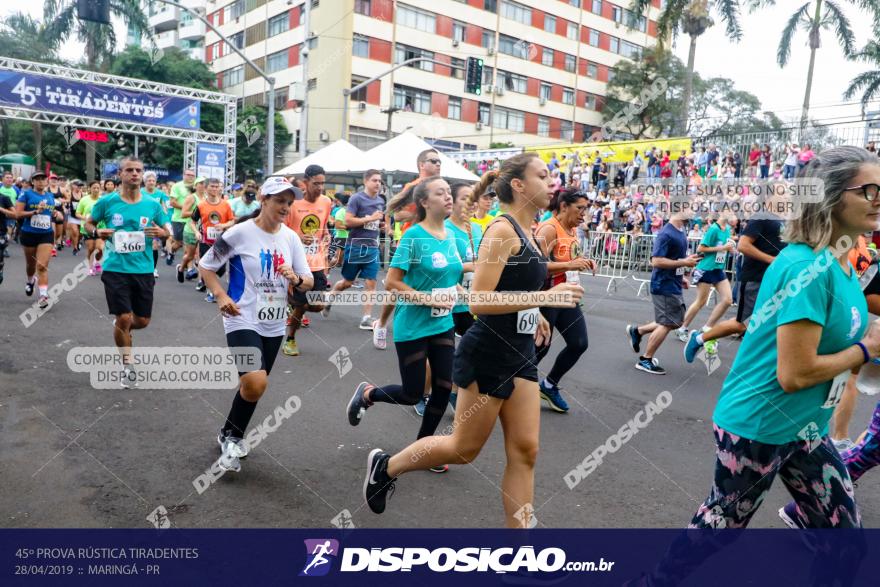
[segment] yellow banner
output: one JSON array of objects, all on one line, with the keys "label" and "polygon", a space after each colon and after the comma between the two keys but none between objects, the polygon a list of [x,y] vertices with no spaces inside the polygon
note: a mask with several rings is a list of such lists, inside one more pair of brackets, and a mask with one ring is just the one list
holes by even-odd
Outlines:
[{"label": "yellow banner", "polygon": [[680,155],[682,150],[691,153],[691,139],[687,137],[681,138],[652,139],[629,141],[572,144],[562,145],[533,147],[526,147],[525,151],[537,152],[544,161],[548,163],[553,159],[554,154],[564,169],[563,157],[566,162],[572,159],[575,154],[582,164],[593,160],[597,151],[605,163],[624,163],[632,160],[636,149],[645,159],[645,152],[654,146],[662,151],[670,150],[672,160],[676,160]]}]

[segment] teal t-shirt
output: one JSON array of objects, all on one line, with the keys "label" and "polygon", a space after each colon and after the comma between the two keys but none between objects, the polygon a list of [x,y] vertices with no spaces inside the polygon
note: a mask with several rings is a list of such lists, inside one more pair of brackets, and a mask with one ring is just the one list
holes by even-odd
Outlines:
[{"label": "teal t-shirt", "polygon": [[[112,238],[107,239],[105,247],[105,259],[103,266],[104,271],[134,274],[153,274],[152,239],[143,234],[143,229],[154,224],[163,227],[166,217],[157,199],[141,197],[139,202],[133,204],[123,201],[119,194],[114,193],[98,200],[93,206],[90,214],[96,222],[104,222],[107,228],[116,230]],[[130,249],[130,252],[119,252],[116,247]]]},{"label": "teal t-shirt", "polygon": [[722,388],[713,417],[715,424],[728,432],[759,442],[778,445],[807,438],[803,435],[812,430],[810,437],[824,437],[828,431],[828,422],[841,395],[849,372],[845,372],[834,379],[793,393],[784,393],[777,378],[777,327],[806,319],[823,327],[818,349],[819,356],[841,352],[861,339],[868,326],[867,306],[856,273],[850,264],[850,275],[846,275],[828,247],[815,254],[808,245],[798,243],[788,245],[768,268],[763,279],[746,335]]},{"label": "teal t-shirt", "polygon": [[[146,188],[141,188],[141,192],[142,196],[154,199],[160,203],[165,217],[165,223],[169,223],[173,210],[168,203],[169,201],[169,196],[162,191],[158,189],[151,193],[147,192]],[[163,222],[160,226],[164,226]]]},{"label": "teal t-shirt", "polygon": [[[471,235],[457,226],[448,219],[445,222],[448,233],[455,237],[457,251],[463,263],[473,262],[476,258],[478,249],[482,234],[479,225],[471,224]],[[469,308],[467,304],[457,304],[453,309],[453,313],[469,312]],[[472,280],[473,276],[463,273],[460,283],[467,289],[470,287],[466,280]]]},{"label": "teal t-shirt", "polygon": [[[731,229],[729,225],[725,229],[721,229],[717,223],[713,223],[709,228],[703,237],[700,244],[707,247],[714,247],[724,245],[729,240],[731,233]],[[696,268],[705,271],[725,268],[727,259],[728,251],[719,251],[714,253],[706,253],[704,258],[696,265]]]},{"label": "teal t-shirt", "polygon": [[539,222],[544,222],[550,219],[553,215],[552,211],[548,210],[541,215]]},{"label": "teal t-shirt", "polygon": [[[405,272],[404,283],[417,291],[428,292],[438,289],[446,289],[453,293],[462,276],[462,261],[459,255],[455,236],[447,229],[445,240],[439,240],[423,228],[419,223],[407,230],[401,238],[391,263],[391,267],[401,269]],[[432,316],[432,308],[427,306],[398,302],[394,316],[394,342],[400,342],[414,340],[441,333],[453,328],[454,324],[451,311],[444,316]]]}]

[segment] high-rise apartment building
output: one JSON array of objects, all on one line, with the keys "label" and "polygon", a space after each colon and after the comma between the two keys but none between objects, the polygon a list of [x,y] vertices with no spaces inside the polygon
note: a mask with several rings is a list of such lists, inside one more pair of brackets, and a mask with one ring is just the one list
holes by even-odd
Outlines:
[{"label": "high-rise apartment building", "polygon": [[[292,133],[298,137],[303,112],[294,97],[293,83],[307,86],[307,145],[309,153],[345,135],[358,147],[370,148],[390,135],[409,129],[447,150],[486,148],[495,142],[527,145],[584,140],[599,127],[607,83],[621,59],[638,59],[643,49],[657,41],[656,22],[662,0],[655,0],[647,15],[631,20],[626,0],[428,0],[312,0],[308,12],[304,0],[207,0],[207,17],[257,64],[276,78],[275,103]],[[217,74],[218,88],[239,96],[244,104],[265,104],[267,84],[209,30],[206,35],[206,60]],[[343,120],[343,90],[390,69],[394,64],[416,57],[434,60],[400,68],[349,97],[348,116]],[[484,60],[482,94],[465,93],[464,66],[470,55]],[[311,39],[307,57],[303,55],[306,16]],[[292,146],[285,159],[296,155]]]},{"label": "high-rise apartment building", "polygon": [[[195,59],[204,60],[205,56],[205,38],[206,26],[203,22],[193,17],[189,12],[170,5],[143,0],[144,11],[147,16],[149,25],[153,34],[153,40],[146,48],[151,49],[154,42],[156,48],[164,50],[175,46],[188,53]],[[207,0],[178,0],[180,4],[196,11],[204,15],[206,7]],[[143,41],[143,36],[140,32],[129,27],[127,38],[127,45],[141,45]]]}]

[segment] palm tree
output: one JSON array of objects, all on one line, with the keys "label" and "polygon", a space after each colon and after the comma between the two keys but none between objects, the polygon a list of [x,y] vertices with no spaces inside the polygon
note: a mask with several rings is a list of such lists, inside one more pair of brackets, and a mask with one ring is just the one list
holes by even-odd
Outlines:
[{"label": "palm tree", "polygon": [[[44,13],[47,20],[46,33],[62,42],[73,36],[85,44],[86,66],[88,70],[107,72],[110,65],[110,59],[114,53],[117,45],[117,39],[113,25],[107,25],[78,19],[77,0],[44,0]],[[148,20],[142,8],[140,0],[109,0],[111,17],[121,18],[128,26],[144,31],[149,31]],[[93,179],[95,170],[95,150],[92,144],[86,143],[86,175],[88,180]]]},{"label": "palm tree", "polygon": [[[738,41],[742,38],[742,29],[739,22],[740,12],[740,0],[667,0],[665,7],[661,13],[657,23],[659,44],[664,45],[670,34],[674,36],[682,32],[690,37],[690,44],[684,93],[682,99],[680,119],[677,126],[679,134],[685,134],[687,130],[690,102],[693,90],[694,65],[697,39],[716,23],[710,14],[713,7],[725,25],[727,35],[731,40]],[[635,14],[642,15],[651,4],[651,0],[632,0],[631,11]]]},{"label": "palm tree", "polygon": [[844,99],[852,99],[857,93],[861,92],[861,98],[862,112],[864,113],[869,102],[880,93],[880,45],[875,41],[869,41],[862,49],[853,55],[854,60],[861,61],[870,64],[874,69],[860,74],[851,81],[844,94]]},{"label": "palm tree", "polygon": [[[821,47],[821,32],[832,28],[844,55],[849,58],[853,56],[855,47],[855,38],[849,20],[843,12],[839,0],[809,0],[792,14],[782,32],[777,51],[777,61],[780,67],[787,65],[791,52],[791,44],[796,32],[801,29],[807,33],[810,55],[805,92],[800,121],[800,129],[805,129],[809,122],[810,97],[815,66],[816,51]],[[880,0],[844,0],[858,10],[871,12],[875,30],[880,24]],[[753,7],[775,4],[775,0],[754,0]]]}]

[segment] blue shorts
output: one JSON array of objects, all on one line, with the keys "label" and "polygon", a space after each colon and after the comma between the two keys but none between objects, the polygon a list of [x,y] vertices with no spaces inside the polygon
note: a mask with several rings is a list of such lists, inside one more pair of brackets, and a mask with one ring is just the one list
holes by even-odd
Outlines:
[{"label": "blue shorts", "polygon": [[346,246],[343,259],[342,276],[346,281],[354,281],[359,275],[366,280],[375,280],[379,270],[379,249],[374,247],[354,246]]},{"label": "blue shorts", "polygon": [[722,269],[703,270],[694,270],[694,283],[704,283],[712,285],[728,279],[726,274]]}]

